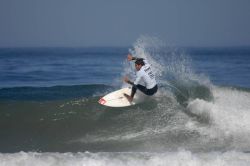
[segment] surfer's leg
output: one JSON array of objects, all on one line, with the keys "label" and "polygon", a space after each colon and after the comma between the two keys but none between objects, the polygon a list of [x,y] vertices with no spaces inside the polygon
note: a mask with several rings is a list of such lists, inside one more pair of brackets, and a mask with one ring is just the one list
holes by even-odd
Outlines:
[{"label": "surfer's leg", "polygon": [[131,94],[130,96],[124,93],[124,96],[130,101],[128,102],[132,102],[134,96],[137,90],[137,85],[133,85],[132,87]]},{"label": "surfer's leg", "polygon": [[124,94],[124,95],[130,103],[131,101],[132,103],[133,98],[125,93]]},{"label": "surfer's leg", "polygon": [[137,88],[136,86],[138,85],[133,85],[131,93],[130,97],[131,95],[131,98],[133,98],[136,92]]},{"label": "surfer's leg", "polygon": [[131,97],[133,98],[135,94],[137,89],[139,90],[146,95],[149,95],[150,96],[156,93],[158,88],[157,85],[153,88],[151,89],[147,89],[146,87],[139,84],[138,85],[134,85],[132,88]]},{"label": "surfer's leg", "polygon": [[138,84],[137,86],[136,84],[137,89],[138,89],[145,94],[151,96],[156,93],[158,89],[157,85],[151,89],[148,89],[144,86]]},{"label": "surfer's leg", "polygon": [[147,91],[146,87],[143,86],[139,84],[137,85],[133,85],[131,93],[131,97],[133,98],[135,94],[137,89],[138,89],[144,93],[145,93],[146,89]]},{"label": "surfer's leg", "polygon": [[[147,95],[147,88],[146,87],[139,84],[132,87],[134,87],[137,89],[138,89],[143,93]],[[133,92],[133,88],[132,88],[132,92]]]},{"label": "surfer's leg", "polygon": [[147,88],[146,87],[139,84],[138,85],[134,85],[132,88],[131,97],[133,98],[135,94],[137,89],[138,89],[144,93],[145,95],[147,92]]},{"label": "surfer's leg", "polygon": [[155,94],[157,92],[158,88],[157,84],[156,87],[155,85],[152,89],[148,89],[147,91],[147,95],[151,96]]}]

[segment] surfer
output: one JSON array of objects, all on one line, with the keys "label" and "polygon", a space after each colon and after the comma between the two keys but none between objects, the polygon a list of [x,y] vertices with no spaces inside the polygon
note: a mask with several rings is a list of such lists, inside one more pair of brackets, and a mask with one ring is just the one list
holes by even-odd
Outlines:
[{"label": "surfer", "polygon": [[[124,82],[125,82],[132,85],[132,88],[131,95],[125,94],[124,92],[124,96],[129,100],[127,101],[132,102],[134,96],[137,90],[138,89],[145,94],[151,96],[155,94],[157,92],[158,88],[155,78],[155,76],[152,71],[150,66],[145,59],[141,58],[138,58],[134,57],[130,54],[129,53],[127,57],[128,61],[132,61],[135,60],[136,78],[134,82],[130,81],[128,77],[125,77],[123,78]],[[145,86],[144,86],[140,84],[142,81]]]}]

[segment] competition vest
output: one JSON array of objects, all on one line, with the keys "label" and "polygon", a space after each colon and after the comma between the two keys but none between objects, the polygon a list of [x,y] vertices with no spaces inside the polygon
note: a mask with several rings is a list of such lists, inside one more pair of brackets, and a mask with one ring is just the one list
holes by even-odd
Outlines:
[{"label": "competition vest", "polygon": [[136,72],[136,80],[134,82],[135,85],[137,85],[141,82],[145,83],[146,88],[149,89],[153,88],[157,83],[156,84],[155,76],[150,66],[147,62],[147,61],[144,60],[145,65],[142,66],[140,70]]}]

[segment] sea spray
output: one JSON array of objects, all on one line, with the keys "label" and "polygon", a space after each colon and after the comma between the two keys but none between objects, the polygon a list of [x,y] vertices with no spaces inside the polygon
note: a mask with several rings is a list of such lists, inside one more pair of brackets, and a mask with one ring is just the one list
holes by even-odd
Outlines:
[{"label": "sea spray", "polygon": [[[151,67],[156,76],[157,81],[160,87],[161,87],[157,95],[162,94],[167,94],[163,91],[170,90],[175,94],[177,99],[180,103],[184,103],[191,98],[195,99],[197,97],[202,99],[211,100],[213,95],[210,92],[210,88],[211,84],[208,77],[201,75],[196,74],[193,70],[191,58],[183,51],[176,48],[167,47],[165,43],[159,39],[155,37],[145,36],[141,36],[134,44],[134,46],[129,51],[133,56],[146,59],[151,65]],[[133,80],[135,77],[135,71],[133,63],[125,61],[124,64],[122,75],[129,75]],[[128,86],[128,85],[124,83],[121,87]]]}]

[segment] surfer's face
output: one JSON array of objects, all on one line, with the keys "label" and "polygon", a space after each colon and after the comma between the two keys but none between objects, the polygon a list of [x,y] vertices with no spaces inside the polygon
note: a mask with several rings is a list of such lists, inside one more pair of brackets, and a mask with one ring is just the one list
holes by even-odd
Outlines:
[{"label": "surfer's face", "polygon": [[135,64],[135,67],[138,72],[142,66],[142,65]]}]

